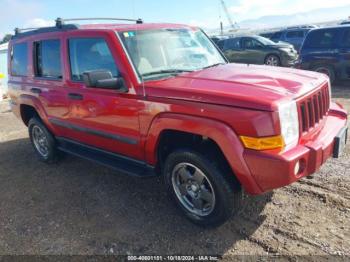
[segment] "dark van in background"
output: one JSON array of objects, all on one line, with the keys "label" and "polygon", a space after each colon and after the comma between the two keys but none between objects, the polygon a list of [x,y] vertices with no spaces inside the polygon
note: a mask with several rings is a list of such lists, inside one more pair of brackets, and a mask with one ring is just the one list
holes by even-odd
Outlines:
[{"label": "dark van in background", "polygon": [[280,31],[275,32],[275,33],[270,36],[270,39],[275,42],[285,42],[293,45],[298,52],[307,34],[311,29],[310,27],[305,27],[307,28],[290,28]]},{"label": "dark van in background", "polygon": [[299,61],[296,65],[297,68],[319,72],[327,74],[333,83],[336,80],[350,80],[350,25],[341,25],[343,26],[330,27],[311,30],[305,40],[300,51]]}]

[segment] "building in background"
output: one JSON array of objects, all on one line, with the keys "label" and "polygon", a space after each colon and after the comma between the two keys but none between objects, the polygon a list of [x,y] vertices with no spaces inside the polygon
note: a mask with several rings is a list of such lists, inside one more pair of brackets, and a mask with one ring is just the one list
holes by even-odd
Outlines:
[{"label": "building in background", "polygon": [[6,43],[0,45],[0,102],[2,99],[4,94],[5,95],[7,92],[7,83],[8,79],[7,78],[7,54],[8,44]]}]

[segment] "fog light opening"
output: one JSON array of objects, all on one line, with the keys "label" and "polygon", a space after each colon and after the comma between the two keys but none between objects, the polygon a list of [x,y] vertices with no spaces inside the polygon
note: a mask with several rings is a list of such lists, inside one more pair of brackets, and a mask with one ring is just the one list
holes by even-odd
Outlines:
[{"label": "fog light opening", "polygon": [[294,175],[298,175],[300,170],[300,161],[297,161],[294,168]]},{"label": "fog light opening", "polygon": [[305,160],[303,159],[298,160],[295,164],[294,168],[294,172],[295,176],[301,175],[304,171],[305,167]]}]

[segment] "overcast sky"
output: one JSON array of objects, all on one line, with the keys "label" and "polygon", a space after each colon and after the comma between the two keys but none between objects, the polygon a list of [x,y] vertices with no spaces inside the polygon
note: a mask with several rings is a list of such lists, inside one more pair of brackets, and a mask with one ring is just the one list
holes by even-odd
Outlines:
[{"label": "overcast sky", "polygon": [[[173,22],[190,24],[208,28],[218,28],[220,15],[225,23],[227,21],[219,0],[108,0],[108,1],[96,0],[0,0],[0,38],[6,33],[11,32],[16,27],[44,26],[57,17],[69,18],[74,17],[129,17],[136,18],[140,17],[149,22]],[[254,19],[268,15],[287,15],[309,11],[320,8],[339,7],[348,5],[350,17],[350,0],[269,0],[265,1],[261,0],[225,0],[228,9],[234,21],[240,22],[249,19]],[[325,13],[322,19],[327,20],[334,19],[334,14],[329,14]],[[339,17],[339,19],[344,19],[347,17]]]}]

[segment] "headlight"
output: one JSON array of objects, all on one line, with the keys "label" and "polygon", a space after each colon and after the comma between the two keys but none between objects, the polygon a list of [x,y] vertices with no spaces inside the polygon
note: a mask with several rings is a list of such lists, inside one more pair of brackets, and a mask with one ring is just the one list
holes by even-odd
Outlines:
[{"label": "headlight", "polygon": [[288,101],[290,102],[281,103],[278,107],[279,117],[281,129],[281,134],[284,140],[286,147],[294,146],[298,143],[299,135],[299,124],[298,117],[297,106],[295,101]]},{"label": "headlight", "polygon": [[279,50],[284,52],[288,54],[291,53],[291,49],[289,48],[280,48]]}]

